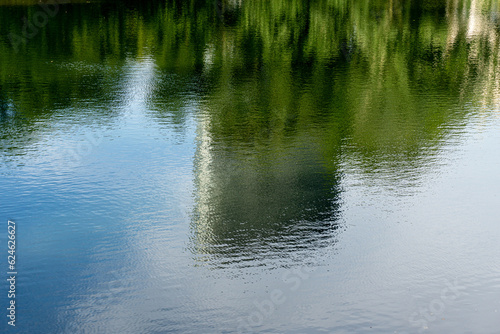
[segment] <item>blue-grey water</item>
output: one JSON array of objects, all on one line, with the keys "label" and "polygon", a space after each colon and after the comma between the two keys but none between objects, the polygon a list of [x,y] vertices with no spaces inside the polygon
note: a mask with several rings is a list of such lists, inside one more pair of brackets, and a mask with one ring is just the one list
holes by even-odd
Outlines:
[{"label": "blue-grey water", "polygon": [[[329,0],[307,1],[67,1],[49,2],[0,0],[0,219],[1,333],[500,333],[500,155],[500,5],[489,0],[409,1]],[[8,297],[8,219],[16,223],[15,298]],[[15,327],[8,323],[9,301],[16,300]]]}]

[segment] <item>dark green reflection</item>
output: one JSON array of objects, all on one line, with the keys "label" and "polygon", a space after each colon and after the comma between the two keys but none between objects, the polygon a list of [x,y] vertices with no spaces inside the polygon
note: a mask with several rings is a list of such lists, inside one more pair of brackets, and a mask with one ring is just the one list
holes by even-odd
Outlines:
[{"label": "dark green reflection", "polygon": [[242,265],[252,265],[254,259],[279,260],[283,263],[287,257],[296,260],[309,254],[317,248],[327,246],[332,240],[332,232],[337,229],[336,222],[338,215],[340,194],[338,173],[333,162],[329,164],[317,160],[321,155],[316,136],[311,132],[304,132],[275,140],[247,143],[231,141],[211,135],[209,121],[201,120],[198,136],[198,147],[195,160],[196,206],[193,216],[193,248],[199,255],[207,255],[212,261],[222,255],[222,261],[237,262],[243,261]]},{"label": "dark green reflection", "polygon": [[247,260],[287,256],[277,244],[292,252],[291,257],[296,259],[302,246],[312,251],[335,238],[336,221],[340,214],[339,164],[354,159],[362,162],[358,167],[376,178],[390,178],[392,184],[401,187],[415,183],[451,128],[462,126],[468,120],[465,103],[494,98],[496,83],[484,78],[494,77],[498,67],[498,26],[495,18],[480,13],[496,8],[493,2],[476,2],[358,1],[247,1],[231,11],[237,15],[232,24],[224,26],[206,48],[203,78],[211,85],[204,104],[199,133],[195,168],[197,185],[197,204],[193,223],[195,250],[212,258]]}]

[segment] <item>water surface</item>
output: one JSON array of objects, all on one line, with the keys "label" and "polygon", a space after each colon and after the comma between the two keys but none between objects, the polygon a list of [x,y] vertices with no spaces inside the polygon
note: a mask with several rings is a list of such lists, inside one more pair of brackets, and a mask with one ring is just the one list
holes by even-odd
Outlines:
[{"label": "water surface", "polygon": [[[428,1],[147,1],[72,1],[44,10],[36,1],[9,1],[0,5],[0,219],[17,223],[17,327],[8,326],[4,315],[1,325],[5,332],[42,333],[497,333],[500,326],[500,228],[498,219],[500,123],[500,51],[499,8],[496,2],[484,0]],[[0,260],[6,277],[7,253]],[[0,242],[7,246],[7,233],[0,233]],[[2,291],[2,306],[10,302]]]}]

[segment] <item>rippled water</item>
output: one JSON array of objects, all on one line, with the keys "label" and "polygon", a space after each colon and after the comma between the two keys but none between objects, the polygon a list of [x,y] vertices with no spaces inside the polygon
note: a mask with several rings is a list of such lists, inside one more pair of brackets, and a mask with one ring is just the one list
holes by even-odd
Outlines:
[{"label": "rippled water", "polygon": [[498,3],[486,0],[426,1],[185,1],[73,1],[46,8],[35,1],[1,1],[0,5],[0,220],[4,220],[0,269],[7,278],[7,220],[16,222],[16,327],[7,324],[8,284],[1,284],[2,331],[25,333],[499,333],[500,323],[500,222],[498,217],[500,149],[500,20]]}]

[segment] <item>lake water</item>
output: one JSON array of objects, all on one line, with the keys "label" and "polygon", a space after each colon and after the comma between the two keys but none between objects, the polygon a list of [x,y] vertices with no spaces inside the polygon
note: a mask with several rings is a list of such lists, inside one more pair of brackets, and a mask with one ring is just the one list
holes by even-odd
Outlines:
[{"label": "lake water", "polygon": [[[409,1],[328,0],[306,1],[56,1],[0,1],[0,232],[1,332],[11,333],[500,333],[500,47],[500,4],[489,0]],[[8,219],[16,222],[15,298],[8,297]],[[7,323],[10,301],[15,300],[15,327]]]}]

